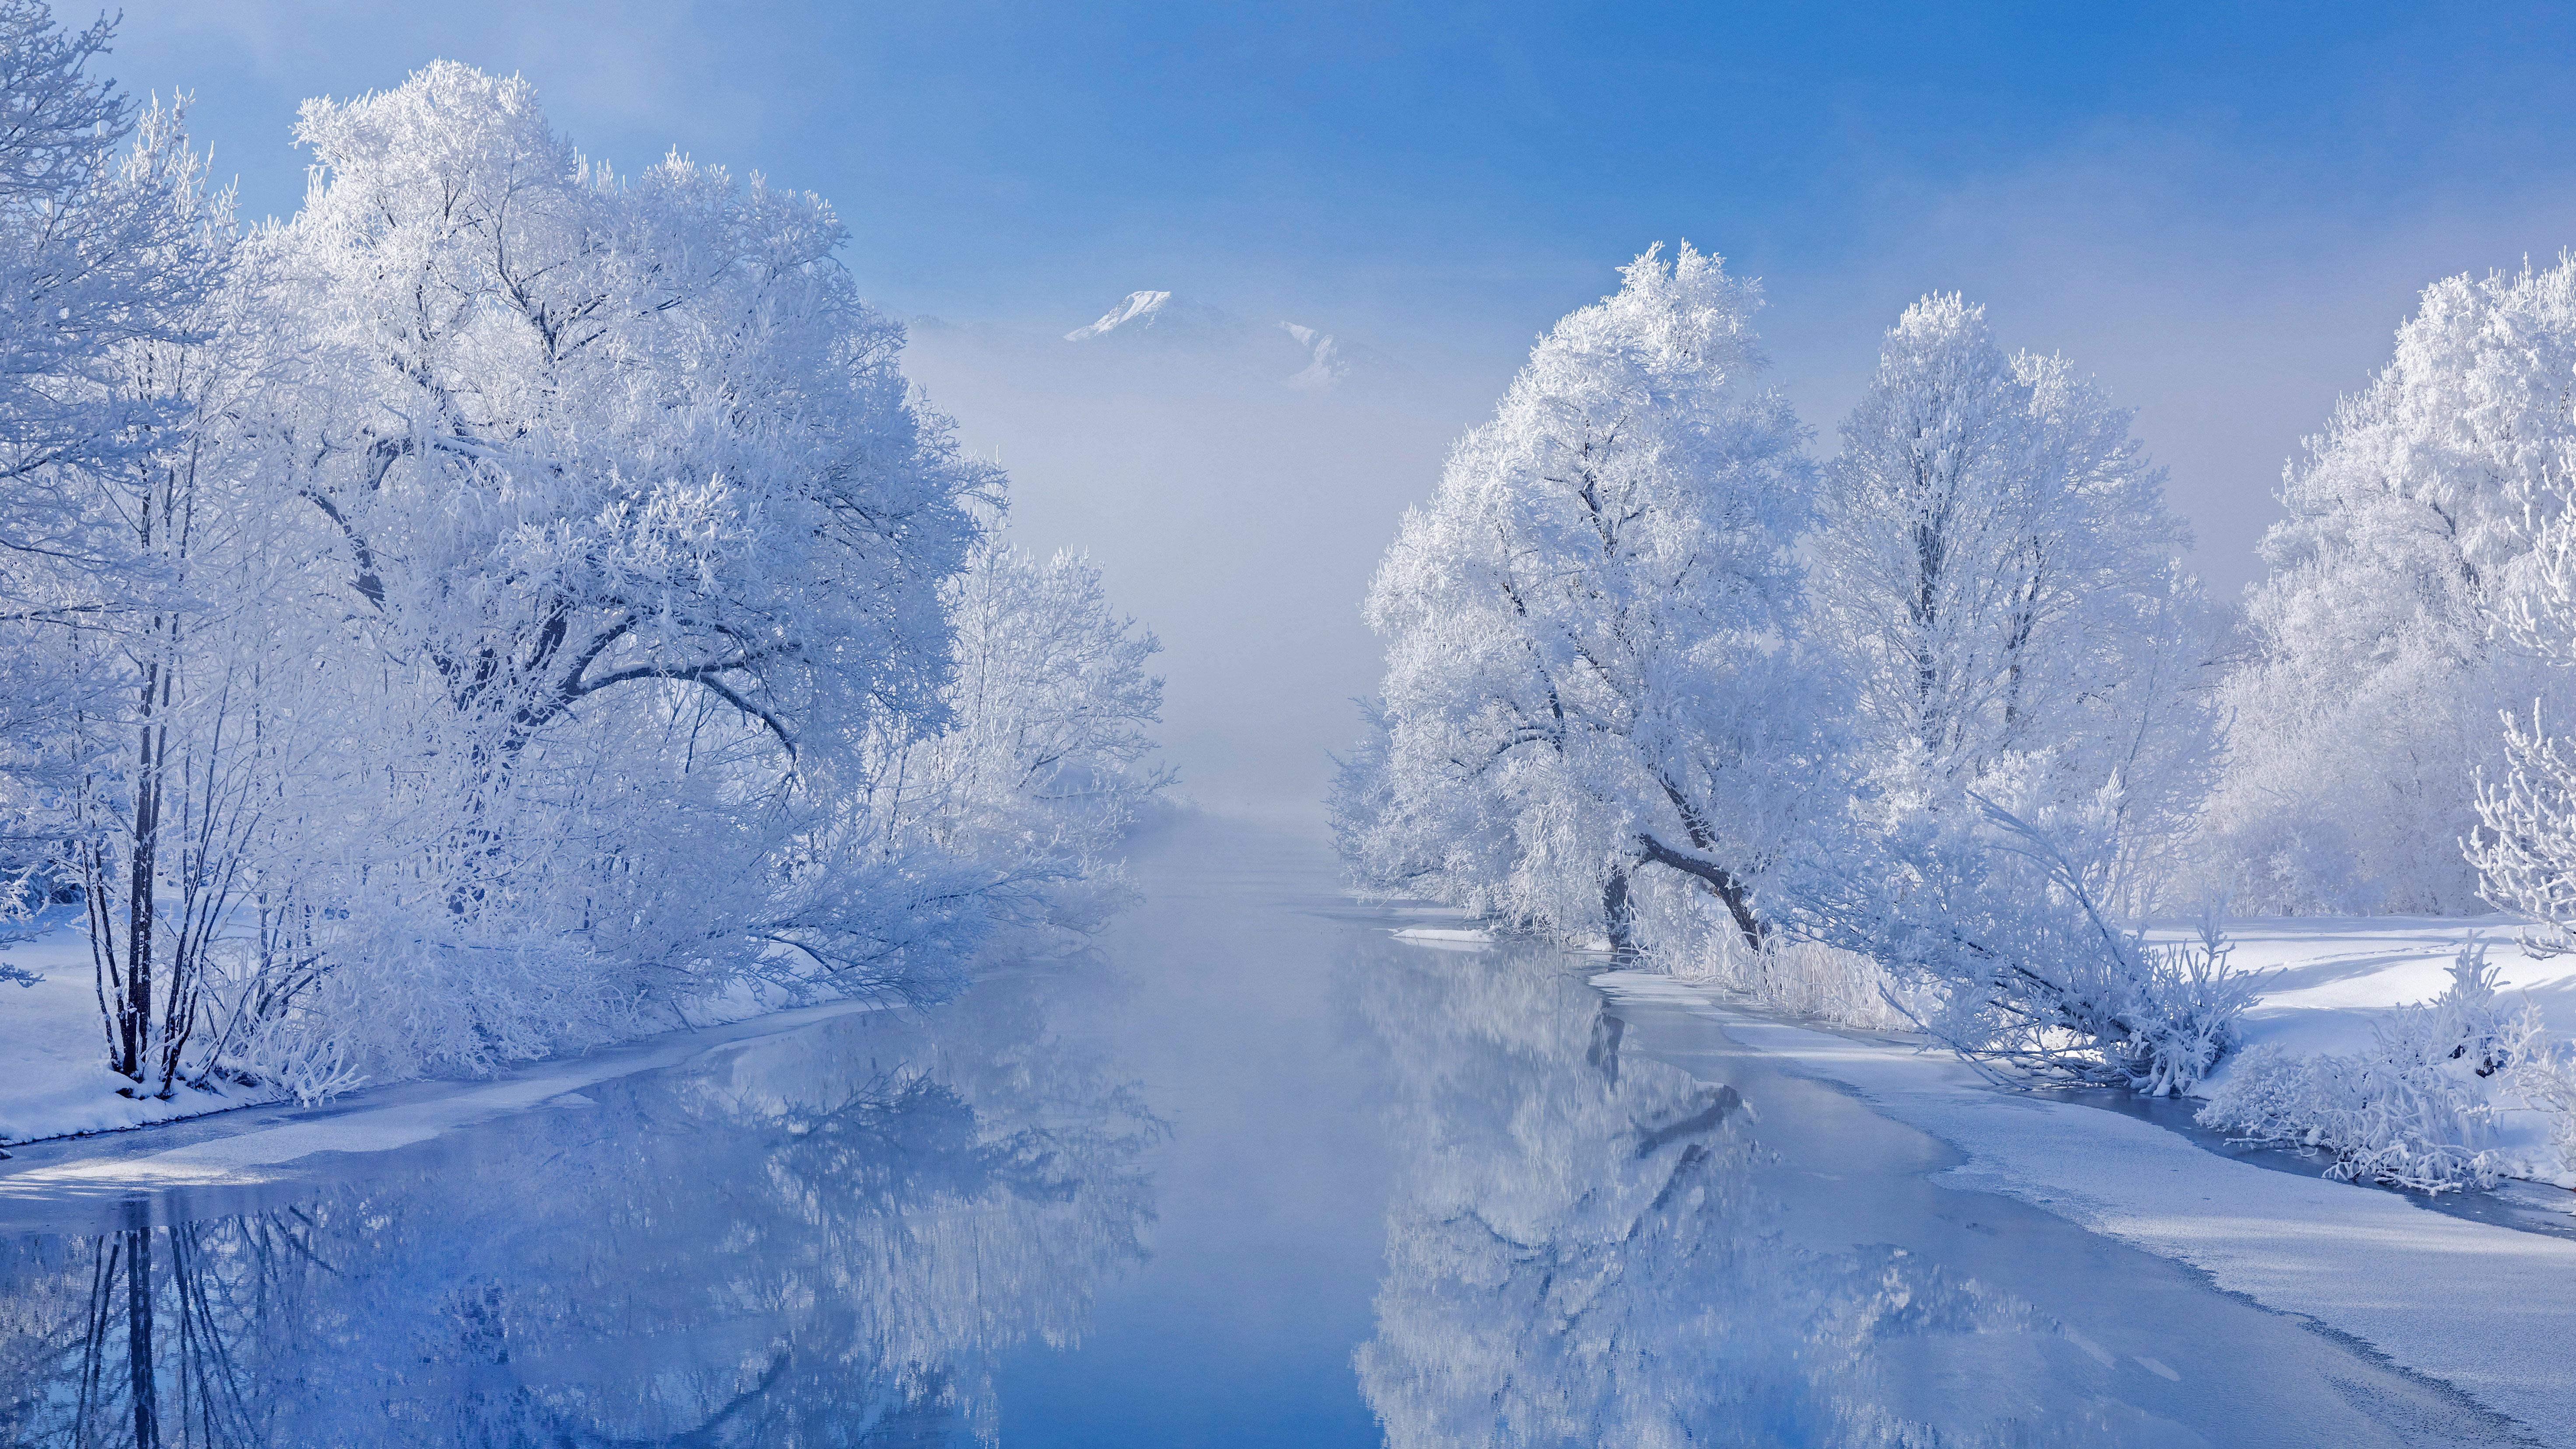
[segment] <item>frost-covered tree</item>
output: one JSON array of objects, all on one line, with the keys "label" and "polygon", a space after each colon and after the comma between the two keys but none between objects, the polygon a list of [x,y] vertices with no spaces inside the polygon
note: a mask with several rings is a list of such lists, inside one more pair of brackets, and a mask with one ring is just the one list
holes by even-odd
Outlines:
[{"label": "frost-covered tree", "polygon": [[1872,385],[1842,428],[1842,452],[1824,474],[1813,541],[1814,637],[1843,664],[1856,709],[1848,744],[1856,770],[1891,794],[1943,796],[1982,786],[1999,769],[2026,776],[2055,804],[2088,800],[2116,781],[2139,848],[2171,837],[2197,801],[2210,724],[2200,673],[2204,638],[2198,589],[2176,563],[2188,537],[2161,497],[2164,475],[2130,434],[2131,416],[2060,356],[2008,355],[1993,341],[1980,308],[1938,293],[1913,304],[1888,334]]},{"label": "frost-covered tree", "polygon": [[302,528],[316,608],[338,621],[336,639],[311,665],[345,693],[340,757],[320,770],[262,899],[288,923],[284,961],[336,958],[335,1010],[387,1024],[373,1051],[417,1066],[483,1062],[552,1049],[745,971],[867,983],[924,941],[907,906],[974,895],[886,834],[869,807],[871,783],[908,740],[941,724],[951,659],[940,586],[963,564],[1000,475],[961,453],[897,368],[901,329],[863,304],[833,252],[845,232],[825,203],[673,157],[630,180],[587,162],[546,125],[530,86],[441,62],[384,94],[307,104],[297,131],[317,162],[304,209],[250,241],[244,270],[270,328],[262,391],[238,421],[238,454]]},{"label": "frost-covered tree", "polygon": [[203,298],[210,276],[202,260],[186,252],[205,222],[194,163],[172,113],[156,109],[138,145],[129,148],[144,109],[89,69],[113,37],[105,18],[76,33],[60,29],[42,0],[0,0],[0,299],[0,520],[0,585],[18,610],[62,608],[60,563],[111,571],[121,560],[122,536],[100,528],[87,482],[88,470],[123,462],[153,446],[152,429],[180,413],[174,398],[132,385],[130,347],[180,336],[188,309]]},{"label": "frost-covered tree", "polygon": [[935,716],[947,658],[937,590],[979,533],[966,504],[995,490],[999,475],[956,450],[944,419],[918,405],[896,365],[901,329],[863,304],[832,252],[846,233],[826,203],[672,157],[630,182],[586,162],[545,125],[529,86],[442,62],[386,94],[307,105],[297,134],[316,153],[315,187],[296,220],[269,239],[281,304],[304,323],[302,396],[275,420],[280,461],[298,468],[297,491],[345,546],[351,606],[418,645],[451,709],[486,724],[486,762],[499,770],[554,721],[618,702],[709,695],[787,754],[855,741],[883,714]]},{"label": "frost-covered tree", "polygon": [[[193,772],[185,716],[203,711],[174,678],[206,600],[201,555],[224,526],[214,499],[201,495],[196,411],[221,368],[210,344],[230,229],[227,197],[209,194],[175,108],[140,107],[87,70],[111,37],[107,21],[67,34],[40,3],[0,4],[0,681],[0,780],[5,778],[12,905],[27,904],[29,875],[78,886],[86,900],[111,1067],[145,1089],[165,1091],[192,1029],[203,912],[222,894],[200,890],[216,836],[202,816],[208,781]],[[175,919],[161,918],[165,882],[180,885]]]},{"label": "frost-covered tree", "polygon": [[985,543],[1004,502],[1000,470],[967,456],[899,368],[903,330],[865,304],[835,253],[846,233],[826,203],[674,157],[630,179],[586,160],[547,126],[528,84],[441,62],[385,93],[307,104],[297,131],[316,162],[298,215],[238,237],[171,110],[136,108],[84,73],[109,31],[59,34],[40,5],[0,0],[0,659],[1,909],[69,882],[88,916],[110,1064],[146,1093],[228,1080],[315,1097],[368,1078],[488,1067],[664,1025],[741,988],[922,997],[943,989],[997,924],[1094,928],[1120,900],[1115,839],[1165,779],[1143,762],[1159,699],[1151,639],[1109,610],[1097,573],[1077,557],[1040,564]]},{"label": "frost-covered tree", "polygon": [[[2496,639],[2520,656],[2515,662],[2540,665],[2534,700],[2527,708],[2502,711],[2502,768],[2479,767],[2473,801],[2477,824],[2463,842],[2482,900],[2539,926],[2539,948],[2565,950],[2576,944],[2576,743],[2567,738],[2565,717],[2549,718],[2540,695],[2559,703],[2570,697],[2561,672],[2576,667],[2576,513],[2568,510],[2565,489],[2571,475],[2562,468],[2553,482],[2555,513],[2537,529],[2519,589],[2496,609]],[[2576,463],[2576,438],[2565,443],[2569,463]]]},{"label": "frost-covered tree", "polygon": [[[31,875],[59,883],[73,842],[58,800],[78,790],[101,749],[123,749],[135,736],[103,737],[96,722],[135,708],[145,684],[117,662],[126,623],[171,602],[161,558],[169,531],[155,536],[140,512],[152,475],[166,474],[188,415],[189,380],[173,374],[219,271],[222,199],[207,197],[174,109],[142,108],[90,69],[113,35],[108,20],[66,33],[37,0],[0,3],[0,684],[0,879],[11,915],[32,903]],[[101,986],[124,1019],[113,1055],[122,1071],[139,1076],[157,1000],[146,976],[131,993],[123,981],[138,963],[127,960]],[[26,975],[0,966],[0,981]]]},{"label": "frost-covered tree", "polygon": [[[1000,471],[968,456],[899,369],[902,329],[865,305],[834,253],[845,233],[826,203],[674,157],[631,179],[586,161],[546,125],[530,86],[442,62],[385,93],[306,106],[298,133],[317,161],[303,210],[237,241],[169,114],[145,115],[98,205],[154,203],[159,232],[120,232],[153,322],[110,337],[44,394],[111,420],[20,469],[62,504],[14,574],[10,643],[64,681],[51,717],[9,739],[19,805],[79,883],[98,953],[111,1061],[147,1091],[227,1077],[317,1096],[369,1077],[477,1069],[660,1026],[748,982],[803,994],[936,992],[998,923],[1093,928],[1116,903],[1115,838],[1164,778],[1143,763],[1161,687],[1143,668],[1155,645],[1108,609],[1097,573],[1076,557],[1042,564],[982,544],[1003,503]],[[56,56],[76,69],[104,32]],[[83,124],[128,125],[112,104]]]},{"label": "frost-covered tree", "polygon": [[1168,771],[1149,764],[1163,681],[1147,671],[1160,642],[1111,608],[1099,569],[1084,554],[1063,551],[1045,560],[1008,546],[988,542],[947,587],[955,664],[945,730],[912,748],[881,790],[909,797],[903,807],[926,839],[961,856],[1003,856],[1050,862],[1061,874],[1045,891],[1049,923],[1076,929],[1095,927],[1124,895],[1114,853],[1127,828],[1173,779]]},{"label": "frost-covered tree", "polygon": [[2208,848],[2244,905],[2279,911],[2358,910],[2457,912],[2475,909],[2478,879],[2458,847],[2475,823],[2475,779],[2501,780],[2509,767],[2498,711],[2565,719],[2571,681],[2496,636],[2533,585],[2535,531],[2563,510],[2561,487],[2576,429],[2576,260],[2543,271],[2445,278],[2424,290],[2417,312],[2398,329],[2392,358],[2361,392],[2345,398],[2284,474],[2282,498],[2289,512],[2262,544],[2271,575],[2248,594],[2244,661],[2225,682],[2227,765],[2209,809]]},{"label": "frost-covered tree", "polygon": [[2189,959],[2152,952],[2124,918],[2145,899],[2200,793],[2209,739],[2199,595],[2176,561],[2186,536],[2162,502],[2162,476],[2130,434],[2130,416],[2060,358],[2002,352],[1977,309],[1955,295],[1932,295],[1912,306],[1888,334],[1873,383],[1843,428],[1843,446],[1820,490],[1812,579],[1815,647],[1838,662],[1856,707],[1837,740],[1849,816],[1811,838],[1792,876],[1803,930],[1840,949],[1875,956],[1919,995],[1924,1025],[1971,1057],[2026,1076],[2173,1091],[2190,1084],[2228,1047],[2242,995],[2218,980],[2224,953],[2214,939]]},{"label": "frost-covered tree", "polygon": [[1457,444],[1432,502],[1409,512],[1369,591],[1367,617],[1388,645],[1378,783],[1344,792],[1344,833],[1362,873],[1380,882],[1558,933],[1628,941],[1636,890],[1682,882],[1713,899],[1748,940],[1761,935],[1753,887],[1772,849],[1783,736],[1797,710],[1778,663],[1799,577],[1789,550],[1806,517],[1803,431],[1782,398],[1757,384],[1763,362],[1751,326],[1758,288],[1726,275],[1718,258],[1684,247],[1669,260],[1653,250],[1626,267],[1618,293],[1569,315],[1538,343],[1492,419]]},{"label": "frost-covered tree", "polygon": [[84,512],[119,555],[113,567],[57,561],[60,597],[83,601],[30,624],[79,685],[50,751],[74,767],[67,783],[47,794],[68,805],[52,827],[64,833],[56,868],[79,887],[109,1040],[109,1064],[144,1094],[169,1095],[196,1027],[218,935],[239,893],[271,766],[288,743],[274,711],[290,690],[294,668],[262,603],[273,584],[260,543],[274,532],[273,501],[226,469],[224,411],[247,383],[238,299],[220,286],[234,244],[228,195],[207,195],[175,114],[157,109],[143,117],[126,170],[129,182],[159,194],[175,225],[156,249],[165,335],[121,342],[111,386],[132,416],[121,455],[83,469]]}]

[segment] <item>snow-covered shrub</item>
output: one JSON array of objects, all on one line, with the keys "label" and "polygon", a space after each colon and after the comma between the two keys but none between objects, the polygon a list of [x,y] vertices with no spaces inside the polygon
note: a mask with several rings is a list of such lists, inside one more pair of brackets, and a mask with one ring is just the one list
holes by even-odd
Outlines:
[{"label": "snow-covered shrub", "polygon": [[221,1077],[254,1089],[291,1097],[308,1107],[365,1083],[369,1074],[359,1054],[321,1014],[302,1010],[247,1018],[239,1032],[222,1034],[214,1048]]},{"label": "snow-covered shrub", "polygon": [[1888,1000],[1963,1058],[2003,1080],[2026,1085],[2112,1086],[2154,1095],[2178,1094],[2198,1082],[2233,1045],[2255,983],[2227,965],[2229,947],[2213,915],[2193,942],[2151,945],[2142,928],[2115,920],[2105,902],[2118,886],[2120,810],[2115,787],[2080,808],[2030,807],[2028,818],[1980,795],[1947,809],[1918,801],[1895,816],[1874,838],[1800,872],[1801,930],[1818,940],[1881,960],[1898,985]]},{"label": "snow-covered shrub", "polygon": [[2221,1058],[2237,1048],[2243,1014],[2253,1003],[2260,979],[2228,964],[2234,947],[2224,936],[2222,919],[2214,908],[2205,911],[2191,940],[2146,946],[2139,995],[2156,1054],[2172,1068],[2163,1091],[2178,1092],[2208,1075]]},{"label": "snow-covered shrub", "polygon": [[2548,1115],[2551,1146],[2562,1172],[2576,1175],[2576,1052],[2565,1042],[2536,1043],[2511,1064],[2505,1084],[2530,1107]]},{"label": "snow-covered shrub", "polygon": [[2518,1082],[2516,1068],[2544,1053],[2540,1020],[2535,1008],[2500,1009],[2484,947],[2472,944],[2458,952],[2445,993],[2431,1001],[2397,1006],[2373,1024],[2372,1046],[2358,1055],[2291,1056],[2268,1044],[2244,1055],[2226,1083],[2197,1115],[2201,1124],[2245,1140],[2330,1153],[2329,1175],[2347,1181],[2373,1181],[2428,1192],[2492,1186],[2504,1163],[2493,1147],[2497,1086]]},{"label": "snow-covered shrub", "polygon": [[2492,1104],[2484,1091],[2473,1089],[2440,1063],[2424,1063],[2409,1042],[2391,1037],[2383,1026],[2372,1051],[2361,1055],[2292,1056],[2269,1042],[2243,1055],[2227,1083],[2197,1115],[2202,1125],[2229,1132],[2236,1140],[2325,1151],[2334,1158],[2327,1175],[2343,1180],[2379,1182],[2431,1192],[2493,1185],[2501,1163],[2486,1145],[2492,1130]]}]

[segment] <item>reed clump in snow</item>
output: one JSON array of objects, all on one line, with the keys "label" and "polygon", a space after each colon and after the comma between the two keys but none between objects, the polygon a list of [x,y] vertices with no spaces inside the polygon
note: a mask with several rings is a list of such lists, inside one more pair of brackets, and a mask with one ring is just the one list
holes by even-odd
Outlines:
[{"label": "reed clump in snow", "polygon": [[1864,955],[1813,942],[1772,939],[1757,953],[1732,936],[1713,933],[1699,953],[1667,962],[1667,973],[1679,980],[1719,987],[1742,994],[1779,1009],[1837,1025],[1874,1030],[1900,1030],[1913,1024],[1907,1013],[1893,1002],[1897,984],[1881,965]]}]

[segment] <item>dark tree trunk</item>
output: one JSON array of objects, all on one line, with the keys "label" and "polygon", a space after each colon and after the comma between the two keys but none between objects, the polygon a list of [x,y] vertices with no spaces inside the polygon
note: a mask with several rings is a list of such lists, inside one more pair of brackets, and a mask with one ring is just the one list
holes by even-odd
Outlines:
[{"label": "dark tree trunk", "polygon": [[1731,872],[1720,866],[1676,851],[1649,835],[1638,837],[1645,859],[1688,874],[1698,879],[1724,903],[1748,947],[1758,952],[1764,945],[1766,932],[1751,907],[1749,890]]},{"label": "dark tree trunk", "polygon": [[1613,870],[1604,886],[1603,899],[1605,929],[1612,951],[1622,954],[1632,953],[1634,949],[1633,930],[1634,922],[1627,869],[1621,867]]},{"label": "dark tree trunk", "polygon": [[153,884],[156,871],[162,764],[159,754],[166,745],[166,727],[156,724],[154,713],[160,671],[157,665],[147,673],[139,701],[143,718],[139,731],[132,850],[129,865],[126,987],[119,1009],[119,1048],[116,1069],[140,1086],[148,1075],[154,988],[151,953],[156,922]]},{"label": "dark tree trunk", "polygon": [[153,1353],[152,1244],[147,1205],[138,1202],[127,1205],[128,1225],[124,1233],[127,1262],[128,1311],[128,1371],[134,1426],[134,1440],[139,1449],[156,1449],[159,1444]]},{"label": "dark tree trunk", "polygon": [[1600,1073],[1607,1084],[1616,1087],[1619,1073],[1619,1056],[1624,1037],[1625,1020],[1604,1010],[1596,1018],[1585,1061]]}]

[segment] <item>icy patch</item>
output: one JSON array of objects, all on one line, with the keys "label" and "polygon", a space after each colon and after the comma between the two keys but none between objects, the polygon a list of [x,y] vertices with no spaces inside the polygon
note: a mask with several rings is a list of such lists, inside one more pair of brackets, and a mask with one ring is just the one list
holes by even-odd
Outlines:
[{"label": "icy patch", "polygon": [[1393,930],[1391,934],[1395,939],[1435,949],[1463,951],[1481,951],[1489,948],[1494,940],[1489,932],[1482,929],[1459,929],[1408,927]]}]

